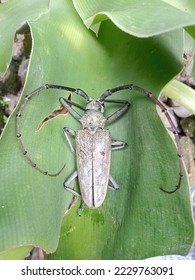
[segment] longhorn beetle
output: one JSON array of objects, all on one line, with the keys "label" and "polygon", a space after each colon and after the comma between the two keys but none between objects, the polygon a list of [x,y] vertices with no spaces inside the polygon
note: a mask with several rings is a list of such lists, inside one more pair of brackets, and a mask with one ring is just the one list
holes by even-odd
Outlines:
[{"label": "longhorn beetle", "polygon": [[[87,95],[83,90],[57,85],[47,84],[27,94],[16,115],[17,121],[17,136],[21,150],[31,165],[42,173],[49,176],[57,176],[63,170],[64,166],[56,173],[49,173],[43,170],[34,163],[29,156],[23,145],[20,124],[21,114],[26,104],[32,96],[46,89],[55,89],[68,91],[78,95],[85,99],[87,103],[86,108],[80,105],[62,97],[59,100],[64,107],[74,118],[82,124],[83,129],[77,131],[77,132],[70,128],[64,126],[64,134],[68,144],[72,152],[76,153],[77,161],[77,169],[64,183],[64,188],[76,196],[81,197],[82,201],[90,208],[96,208],[101,206],[105,199],[108,187],[115,190],[120,188],[110,173],[110,166],[111,150],[122,149],[127,145],[125,142],[117,140],[112,140],[109,130],[104,128],[104,126],[111,123],[116,120],[129,109],[130,103],[125,100],[107,100],[108,97],[122,90],[135,90],[144,94],[155,102],[162,110],[171,126],[171,130],[174,135],[178,152],[180,173],[178,182],[176,186],[172,191],[168,191],[161,188],[161,190],[167,193],[173,193],[179,189],[181,184],[183,174],[182,155],[181,148],[177,131],[169,114],[166,107],[150,92],[138,86],[132,84],[124,85],[111,89],[106,90],[97,100],[95,100]],[[121,108],[114,112],[114,113],[107,117],[103,116],[104,108],[104,103],[120,104]],[[69,185],[78,176],[81,194],[72,189]],[[85,112],[82,116],[71,107],[76,106]],[[74,148],[68,134],[76,138],[76,149]]]}]

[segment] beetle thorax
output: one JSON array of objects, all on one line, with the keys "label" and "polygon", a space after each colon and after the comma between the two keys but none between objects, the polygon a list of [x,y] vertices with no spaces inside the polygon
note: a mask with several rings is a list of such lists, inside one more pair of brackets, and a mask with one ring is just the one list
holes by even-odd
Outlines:
[{"label": "beetle thorax", "polygon": [[106,119],[103,115],[103,106],[98,101],[94,100],[93,100],[89,102],[86,108],[86,111],[82,118],[80,120],[82,124],[84,129],[88,129],[91,133],[95,133],[98,128],[104,128],[106,120]]},{"label": "beetle thorax", "polygon": [[84,129],[87,129],[92,132],[90,133],[95,133],[98,128],[104,128],[106,120],[106,119],[101,112],[94,110],[87,110],[86,112],[80,120],[82,124]]}]

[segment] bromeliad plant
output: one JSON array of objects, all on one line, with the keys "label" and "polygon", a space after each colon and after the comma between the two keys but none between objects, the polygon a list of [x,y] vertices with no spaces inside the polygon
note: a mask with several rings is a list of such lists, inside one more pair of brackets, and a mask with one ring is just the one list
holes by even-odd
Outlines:
[{"label": "bromeliad plant", "polygon": [[[76,131],[80,125],[68,114],[60,114],[39,127],[45,118],[60,107],[59,97],[68,98],[68,94],[52,90],[36,94],[23,110],[20,128],[24,144],[31,158],[45,170],[58,170],[66,161],[66,166],[59,176],[51,178],[40,173],[30,165],[22,154],[17,141],[16,132],[16,111],[12,114],[2,136],[0,144],[0,240],[1,259],[23,258],[32,246],[39,246],[49,254],[48,258],[57,259],[140,259],[163,254],[187,254],[193,240],[193,225],[187,180],[185,176],[180,190],[173,194],[163,193],[160,188],[172,190],[178,177],[179,168],[176,148],[159,118],[153,102],[140,94],[123,92],[119,97],[131,103],[131,107],[120,122],[114,122],[109,126],[114,139],[122,139],[128,143],[128,148],[112,155],[111,170],[120,186],[120,191],[116,192],[109,191],[102,207],[94,210],[85,208],[80,218],[77,213],[80,203],[78,199],[67,214],[73,195],[64,190],[63,183],[75,168],[75,161],[64,140],[63,127],[71,127]],[[170,5],[168,1],[146,1],[122,0],[109,3],[85,0],[34,1],[20,0],[16,2],[11,0],[4,4],[0,4],[0,32],[3,36],[0,52],[0,66],[1,72],[5,71],[11,54],[11,44],[15,31],[24,21],[30,27],[33,45],[27,78],[21,101],[30,92],[46,83],[64,85],[75,88],[81,88],[93,98],[97,98],[107,88],[113,88],[121,84],[135,83],[153,92],[157,98],[162,88],[182,69],[183,37],[181,26],[194,25],[194,4],[184,9],[179,1],[177,7]],[[182,103],[191,95],[191,106],[194,102],[192,89],[185,86]],[[71,95],[72,102],[84,105],[83,100],[78,96]],[[108,116],[117,110],[114,104],[108,107]],[[191,26],[190,35],[194,35],[194,30]],[[181,82],[176,82],[178,91],[180,86]],[[173,87],[175,80],[167,85]]]}]

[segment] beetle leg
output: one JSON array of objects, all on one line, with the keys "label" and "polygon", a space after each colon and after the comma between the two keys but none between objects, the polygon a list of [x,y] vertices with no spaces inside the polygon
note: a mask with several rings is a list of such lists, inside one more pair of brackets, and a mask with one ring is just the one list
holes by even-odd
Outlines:
[{"label": "beetle leg", "polygon": [[118,190],[119,188],[119,186],[115,180],[110,173],[109,179],[112,184],[113,185],[108,185],[109,188],[113,190]]},{"label": "beetle leg", "polygon": [[82,211],[84,210],[84,206],[85,206],[84,202],[82,201],[78,211],[78,215],[81,216]]},{"label": "beetle leg", "polygon": [[71,175],[64,183],[64,188],[68,191],[69,191],[73,194],[78,197],[81,197],[81,195],[77,192],[71,188],[69,186],[72,181],[77,177],[77,171],[74,171]]},{"label": "beetle leg", "polygon": [[70,139],[67,133],[70,133],[74,138],[76,136],[76,132],[72,129],[67,127],[65,127],[63,128],[65,137],[68,143],[71,150],[71,152],[75,153],[75,149],[72,144]]},{"label": "beetle leg", "polygon": [[[80,194],[71,188],[69,186],[74,179],[78,176],[77,173],[77,171],[73,172],[71,176],[65,181],[64,186],[65,189],[73,194],[73,195],[78,197],[81,198],[82,202],[81,201],[81,206],[80,206],[78,211],[78,215],[81,216],[81,212],[83,211],[84,207],[84,203],[82,199],[81,194]],[[70,206],[68,210],[69,211],[72,205],[71,203]],[[67,213],[67,212],[68,211],[64,212]],[[74,202],[74,199],[73,200]]]},{"label": "beetle leg", "polygon": [[113,121],[117,119],[122,115],[129,109],[130,105],[130,103],[128,101],[124,100],[105,100],[105,102],[107,102],[117,104],[124,104],[123,106],[111,115],[108,118],[107,116],[107,120],[106,123],[109,124],[113,122]]},{"label": "beetle leg", "polygon": [[84,208],[84,204],[85,205],[82,199],[81,194],[80,194],[71,188],[69,186],[73,180],[77,177],[77,171],[73,172],[71,176],[65,181],[64,186],[65,189],[70,192],[74,195],[71,202],[68,207],[66,211],[65,212],[66,215],[71,208],[75,202],[75,196],[81,198],[81,204],[78,211],[78,215],[81,216],[81,214]]},{"label": "beetle leg", "polygon": [[68,213],[75,203],[76,199],[76,196],[73,196],[70,203],[64,213],[65,216],[67,213]]},{"label": "beetle leg", "polygon": [[82,106],[81,105],[74,102],[68,99],[64,98],[63,97],[63,101],[64,101],[69,104],[77,107],[78,108],[84,110],[82,111],[86,111],[86,108]]},{"label": "beetle leg", "polygon": [[112,150],[122,149],[126,147],[127,145],[127,143],[123,141],[117,140],[112,140],[111,147]]},{"label": "beetle leg", "polygon": [[[68,103],[71,103],[66,101],[68,100],[61,97],[59,100],[61,104],[62,104],[64,108],[68,110],[68,111],[76,120],[80,121],[81,117],[81,115],[74,110]],[[75,102],[74,105],[76,104]]]}]

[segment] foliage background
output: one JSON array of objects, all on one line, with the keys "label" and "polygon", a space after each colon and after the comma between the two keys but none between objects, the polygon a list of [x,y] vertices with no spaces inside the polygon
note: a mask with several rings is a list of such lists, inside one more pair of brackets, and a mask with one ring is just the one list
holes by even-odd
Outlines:
[{"label": "foliage background", "polygon": [[[37,133],[36,128],[44,118],[60,105],[58,100],[60,96],[69,96],[66,92],[49,91],[39,94],[30,101],[24,111],[22,122],[22,137],[28,151],[39,166],[50,171],[58,170],[66,162],[66,170],[55,178],[43,176],[30,166],[22,154],[17,143],[15,119],[17,109],[12,114],[1,138],[0,161],[1,186],[0,191],[0,229],[2,258],[23,258],[32,246],[39,246],[49,253],[56,252],[48,257],[54,259],[141,259],[156,255],[171,254],[187,255],[193,240],[193,225],[187,180],[185,176],[181,189],[173,195],[168,195],[160,191],[159,188],[173,189],[178,179],[178,161],[175,146],[156,113],[156,109],[152,101],[138,93],[123,92],[116,97],[129,100],[132,105],[127,114],[109,127],[114,139],[128,141],[128,148],[123,151],[113,152],[111,171],[121,188],[117,193],[109,192],[102,208],[94,210],[85,209],[80,218],[77,213],[80,202],[79,200],[63,219],[64,213],[72,198],[63,188],[63,182],[75,169],[75,159],[69,150],[64,140],[62,127],[67,126],[77,130],[81,126],[70,116],[60,116],[50,121]],[[123,84],[133,83],[148,89],[158,96],[161,90],[182,68],[183,38],[183,31],[181,27],[194,24],[194,5],[189,1],[186,9],[179,0],[177,9],[167,1],[142,1],[142,6],[135,1],[114,1],[111,5],[102,1],[35,1],[19,0],[0,5],[0,34],[2,34],[0,53],[1,58],[0,71],[4,72],[10,59],[12,42],[15,31],[25,20],[30,27],[33,43],[29,68],[23,96],[43,84],[50,83],[82,88],[91,96],[96,98],[107,89]],[[109,106],[106,111],[106,116],[117,108]],[[85,104],[78,96],[73,96],[73,101]],[[89,27],[93,24],[93,31],[86,29],[83,22]]]}]

